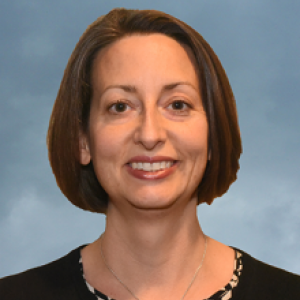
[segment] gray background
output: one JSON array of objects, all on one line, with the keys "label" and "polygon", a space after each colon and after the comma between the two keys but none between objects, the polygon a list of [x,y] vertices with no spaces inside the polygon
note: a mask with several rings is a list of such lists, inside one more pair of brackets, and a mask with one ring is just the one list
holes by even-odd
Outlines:
[{"label": "gray background", "polygon": [[114,7],[147,8],[162,10],[183,20],[200,32],[212,46],[221,60],[230,79],[237,101],[244,150],[237,182],[233,184],[226,196],[216,200],[211,206],[201,205],[198,210],[200,222],[205,233],[227,244],[241,248],[259,259],[300,274],[300,198],[299,193],[300,165],[299,160],[300,138],[299,128],[300,122],[299,84],[300,66],[299,52],[300,48],[300,2],[296,0],[275,1],[271,0],[236,0],[152,1],[40,0],[13,0],[0,2],[1,41],[0,46],[0,132],[1,136],[0,199],[0,277],[42,264],[59,257],[81,244],[88,243],[99,237],[104,228],[105,216],[82,211],[71,205],[59,191],[48,163],[45,139],[51,111],[67,60],[80,36],[91,22]]}]

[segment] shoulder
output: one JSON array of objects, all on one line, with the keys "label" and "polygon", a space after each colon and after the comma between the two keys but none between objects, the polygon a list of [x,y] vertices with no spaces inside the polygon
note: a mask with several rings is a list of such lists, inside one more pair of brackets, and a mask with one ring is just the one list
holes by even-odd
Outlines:
[{"label": "shoulder", "polygon": [[[80,252],[81,246],[63,257],[48,264],[14,275],[0,279],[0,300],[21,300],[29,299],[33,300],[38,299],[70,299],[66,296],[73,294],[74,278],[72,268],[78,266],[75,262],[80,256]],[[77,299],[74,295],[73,299]]]},{"label": "shoulder", "polygon": [[282,269],[269,265],[254,258],[248,254],[238,249],[242,253],[243,269],[239,284],[240,288],[245,295],[245,299],[273,299],[271,300],[280,299],[290,299],[299,297],[300,293],[300,276],[286,271]]}]

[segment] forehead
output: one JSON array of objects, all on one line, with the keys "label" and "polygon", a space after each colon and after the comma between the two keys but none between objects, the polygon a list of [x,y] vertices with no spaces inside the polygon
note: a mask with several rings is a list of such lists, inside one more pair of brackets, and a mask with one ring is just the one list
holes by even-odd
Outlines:
[{"label": "forehead", "polygon": [[175,40],[163,34],[151,34],[147,35],[135,35],[124,37],[110,45],[102,49],[97,55],[93,65],[93,85],[96,84],[106,85],[108,80],[112,84],[118,84],[120,80],[123,81],[137,80],[141,81],[150,79],[155,80],[162,80],[162,78],[173,81],[190,80],[194,83],[198,82],[197,69],[194,56],[191,50],[188,46],[182,45]]}]

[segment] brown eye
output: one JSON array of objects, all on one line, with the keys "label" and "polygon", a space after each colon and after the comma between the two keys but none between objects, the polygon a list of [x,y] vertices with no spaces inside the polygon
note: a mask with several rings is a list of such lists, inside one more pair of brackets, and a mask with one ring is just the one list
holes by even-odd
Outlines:
[{"label": "brown eye", "polygon": [[181,110],[186,108],[186,104],[182,101],[176,101],[172,103],[172,108],[175,110]]},{"label": "brown eye", "polygon": [[176,116],[188,116],[192,108],[192,106],[188,103],[187,102],[180,99],[176,100],[174,98],[174,101],[170,103],[167,107],[168,112]]},{"label": "brown eye", "polygon": [[118,112],[124,112],[126,110],[127,106],[127,104],[120,102],[121,103],[117,103],[115,106],[115,110]]},{"label": "brown eye", "polygon": [[118,102],[110,106],[109,110],[114,113],[122,113],[128,110],[129,108],[128,104],[124,102],[120,102],[122,101]]},{"label": "brown eye", "polygon": [[185,102],[181,100],[177,100],[173,102],[169,105],[169,109],[176,111],[187,111],[190,107],[190,105]]}]

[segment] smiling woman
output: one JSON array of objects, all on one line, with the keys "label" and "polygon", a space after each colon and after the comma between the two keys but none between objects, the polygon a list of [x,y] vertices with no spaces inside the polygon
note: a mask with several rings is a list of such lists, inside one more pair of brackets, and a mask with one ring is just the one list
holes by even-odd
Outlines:
[{"label": "smiling woman", "polygon": [[133,35],[125,37],[102,50],[95,59],[92,72],[92,80],[93,92],[89,120],[89,128],[87,132],[81,134],[81,163],[86,165],[92,162],[97,179],[109,196],[109,209],[118,202],[121,210],[125,210],[126,203],[142,208],[162,208],[182,199],[191,199],[204,173],[207,162],[207,155],[208,127],[205,112],[201,100],[196,68],[190,59],[187,51],[173,39],[161,34]]},{"label": "smiling woman", "polygon": [[0,280],[0,295],[2,300],[21,299],[139,299],[144,300],[157,298],[174,299],[291,299],[300,295],[300,280],[298,276],[265,264],[256,260],[241,250],[229,247],[205,235],[200,227],[196,212],[197,205],[204,202],[211,204],[215,198],[225,193],[236,178],[241,150],[241,143],[235,102],[228,79],[216,55],[199,33],[181,21],[163,12],[116,9],[97,20],[88,28],[79,41],[69,60],[51,116],[48,135],[49,159],[59,187],[72,203],[83,209],[106,214],[106,229],[99,239],[89,245],[79,247],[64,257],[47,265]]},{"label": "smiling woman", "polygon": [[[239,164],[238,160],[241,153],[241,143],[234,97],[225,72],[216,55],[200,34],[183,22],[169,15],[156,11],[145,11],[117,9],[100,18],[90,25],[79,41],[67,65],[51,118],[48,135],[49,158],[59,186],[68,199],[74,204],[86,210],[105,213],[108,206],[108,196],[95,174],[93,163],[82,166],[78,159],[79,155],[79,135],[86,135],[90,121],[91,105],[99,110],[98,114],[103,113],[104,103],[111,106],[109,112],[116,112],[117,102],[119,108],[128,110],[134,102],[129,100],[128,95],[136,98],[142,91],[134,80],[142,81],[155,79],[157,70],[169,76],[161,86],[162,97],[173,91],[183,93],[177,95],[176,105],[178,106],[178,99],[188,107],[189,103],[180,98],[187,94],[191,99],[198,98],[197,106],[202,104],[201,109],[205,112],[209,134],[208,145],[211,158],[206,168],[205,175],[200,182],[201,186],[198,190],[198,202],[212,203],[213,199],[224,194],[235,179]],[[193,76],[193,84],[182,79],[168,70],[170,66],[178,72],[189,72],[189,76]],[[158,44],[163,38],[168,41],[169,48],[177,44],[176,50],[166,53],[168,47]],[[178,52],[187,64],[177,59],[176,63],[171,61]],[[125,81],[135,69],[135,78]],[[120,47],[115,47],[121,43],[127,49],[127,53]],[[117,71],[120,66],[124,69],[122,74]],[[137,109],[143,109],[141,100]],[[156,36],[156,43],[151,44],[154,39],[151,35]],[[118,74],[118,79],[111,78],[114,74]],[[111,101],[112,93],[118,93]],[[124,118],[115,118],[121,123]],[[147,43],[147,47],[143,47],[142,42]],[[156,59],[160,59],[160,64],[156,63]],[[134,42],[140,40],[136,46]],[[156,69],[152,67],[154,62]]]}]

